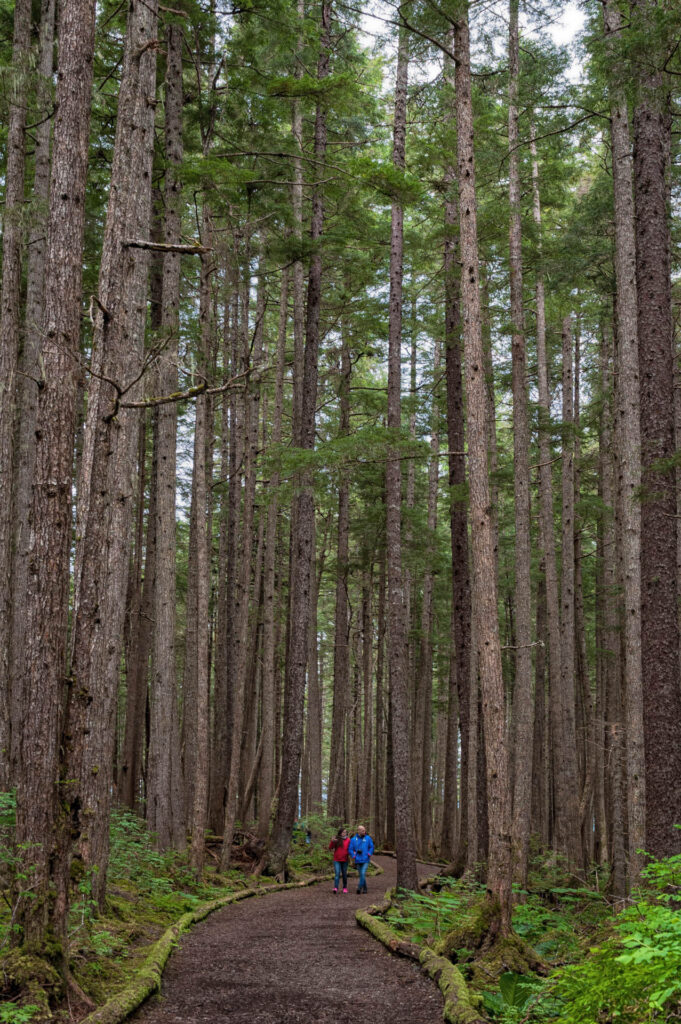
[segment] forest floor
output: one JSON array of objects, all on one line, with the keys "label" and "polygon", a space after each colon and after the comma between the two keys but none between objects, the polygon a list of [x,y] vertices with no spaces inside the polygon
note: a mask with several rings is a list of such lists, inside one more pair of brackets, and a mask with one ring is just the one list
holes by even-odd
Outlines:
[{"label": "forest floor", "polygon": [[[338,1020],[359,1018],[372,1024],[393,1024],[397,1019],[412,1024],[441,1024],[442,998],[435,984],[424,977],[416,964],[392,955],[355,923],[355,910],[379,901],[386,889],[396,884],[396,862],[390,857],[375,857],[385,873],[368,879],[369,895],[356,895],[356,876],[351,872],[348,895],[333,895],[331,882],[248,900],[216,913],[183,937],[164,974],[162,992],[142,1008],[132,1019],[140,1024],[219,1024],[337,1024]],[[423,866],[421,872],[424,877],[433,870]]]}]

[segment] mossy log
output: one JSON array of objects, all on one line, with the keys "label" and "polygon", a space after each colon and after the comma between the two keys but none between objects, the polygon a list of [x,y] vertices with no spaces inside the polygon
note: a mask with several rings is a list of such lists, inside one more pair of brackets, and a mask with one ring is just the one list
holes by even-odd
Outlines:
[{"label": "mossy log", "polygon": [[479,1007],[481,1000],[470,992],[461,971],[448,960],[427,948],[421,950],[419,959],[423,969],[438,985],[444,997],[443,1019],[450,1024],[486,1024],[485,1018],[481,1016]]},{"label": "mossy log", "polygon": [[461,971],[444,957],[438,955],[431,950],[412,943],[406,942],[382,920],[377,915],[385,913],[392,905],[396,889],[388,889],[385,894],[383,902],[379,905],[356,911],[356,921],[392,952],[398,953],[420,963],[422,968],[439,986],[444,998],[443,1019],[450,1024],[487,1024],[486,1019],[481,1016],[480,1007],[482,1002],[481,998],[471,992]]},{"label": "mossy log", "polygon": [[82,1024],[120,1024],[148,998],[160,989],[163,970],[180,936],[194,925],[216,911],[241,900],[283,890],[308,886],[317,882],[332,879],[332,874],[279,885],[275,884],[247,889],[201,904],[192,911],[185,914],[157,940],[130,984],[85,1018]]},{"label": "mossy log", "polygon": [[356,921],[368,931],[392,952],[398,953],[415,961],[419,960],[420,949],[418,945],[404,941],[379,917],[374,916],[363,909],[357,909],[356,914]]}]

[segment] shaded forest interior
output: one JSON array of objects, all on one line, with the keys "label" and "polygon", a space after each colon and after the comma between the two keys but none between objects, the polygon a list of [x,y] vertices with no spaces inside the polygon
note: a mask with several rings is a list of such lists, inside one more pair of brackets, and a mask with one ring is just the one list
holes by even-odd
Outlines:
[{"label": "shaded forest interior", "polygon": [[416,859],[438,858],[449,876],[484,882],[491,939],[513,937],[513,886],[525,890],[532,856],[585,886],[596,868],[612,896],[625,902],[638,890],[648,854],[660,861],[681,856],[681,519],[678,218],[681,7],[661,0],[587,0],[577,35],[556,29],[564,5],[547,2],[256,0],[233,8],[221,0],[17,1],[0,3],[2,242],[0,313],[0,790],[16,795],[0,867],[11,913],[11,944],[58,964],[69,978],[68,922],[77,887],[87,878],[94,906],[105,907],[112,820],[125,807],[144,820],[158,852],[179,851],[200,881],[208,860],[224,874],[249,834],[256,874],[285,879],[297,819],[366,825],[378,846],[396,852],[398,886],[418,891]]}]

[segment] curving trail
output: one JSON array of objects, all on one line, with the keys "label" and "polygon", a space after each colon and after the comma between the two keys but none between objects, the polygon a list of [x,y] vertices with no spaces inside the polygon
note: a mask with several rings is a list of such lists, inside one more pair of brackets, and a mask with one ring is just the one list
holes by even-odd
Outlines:
[{"label": "curving trail", "polygon": [[[142,1024],[336,1024],[345,1020],[374,1024],[442,1024],[442,998],[436,986],[422,975],[416,964],[392,955],[354,922],[355,909],[378,901],[386,889],[395,884],[396,868],[393,858],[375,857],[385,874],[368,878],[369,895],[356,896],[353,885],[348,895],[333,896],[330,882],[247,900],[215,913],[182,939],[164,974],[162,995],[144,1006],[132,1019]],[[356,883],[356,876],[351,872],[350,884]]]}]

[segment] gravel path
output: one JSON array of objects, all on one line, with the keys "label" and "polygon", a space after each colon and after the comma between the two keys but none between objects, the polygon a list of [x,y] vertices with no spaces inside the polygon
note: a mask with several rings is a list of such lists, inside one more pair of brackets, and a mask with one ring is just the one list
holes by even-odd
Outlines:
[{"label": "gravel path", "polygon": [[384,874],[368,878],[369,895],[333,895],[330,882],[246,900],[212,915],[183,937],[164,974],[162,995],[146,1004],[132,1019],[141,1024],[220,1024],[333,1024],[353,1020],[367,1024],[441,1024],[442,998],[436,986],[422,975],[416,964],[393,955],[355,923],[355,909],[378,901],[386,889],[395,884],[395,860],[378,856],[374,860],[384,868]]}]

